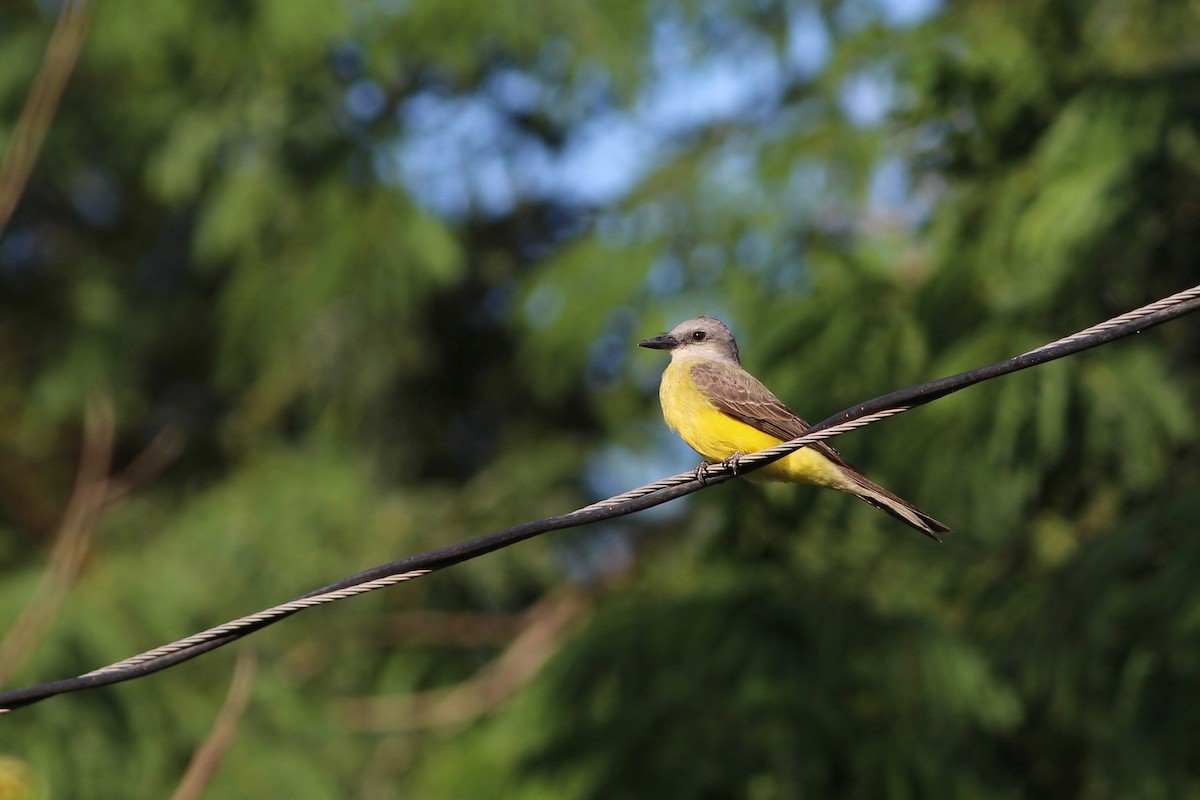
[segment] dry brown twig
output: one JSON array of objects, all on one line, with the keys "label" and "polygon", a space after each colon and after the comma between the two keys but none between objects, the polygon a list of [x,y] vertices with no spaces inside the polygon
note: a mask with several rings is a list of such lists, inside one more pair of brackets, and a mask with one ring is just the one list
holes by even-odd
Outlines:
[{"label": "dry brown twig", "polygon": [[93,398],[85,411],[83,440],[75,485],[58,529],[48,563],[29,601],[0,642],[0,685],[22,666],[54,618],[81,571],[90,547],[94,530],[102,512],[108,490],[108,478],[115,441],[115,417],[111,403],[108,399]]},{"label": "dry brown twig", "polygon": [[90,399],[86,406],[80,457],[75,484],[58,527],[47,564],[27,604],[0,640],[0,685],[21,668],[51,624],[81,573],[91,547],[97,525],[104,512],[128,498],[133,491],[157,477],[182,450],[183,437],[175,428],[164,429],[121,473],[110,475],[116,437],[116,422],[111,400],[104,395]]},{"label": "dry brown twig", "polygon": [[379,635],[381,640],[390,643],[420,644],[453,647],[474,647],[506,644],[528,624],[527,614],[486,612],[452,612],[425,610],[411,610],[393,614],[384,620],[383,629]]},{"label": "dry brown twig", "polygon": [[92,8],[89,0],[64,0],[64,4],[49,41],[41,64],[14,130],[0,170],[0,235],[4,230],[21,197],[38,158],[63,92],[80,54],[90,26]]},{"label": "dry brown twig", "polygon": [[257,672],[257,657],[251,649],[242,649],[239,653],[235,666],[232,680],[224,702],[211,731],[194,753],[188,768],[170,800],[196,800],[208,785],[232,743],[243,714],[249,702]]},{"label": "dry brown twig", "polygon": [[501,655],[487,665],[468,681],[446,688],[397,697],[352,698],[341,701],[339,710],[350,726],[359,730],[375,732],[395,732],[461,726],[500,706],[533,678],[558,649],[565,637],[585,615],[590,606],[590,598],[582,592],[563,589],[553,593],[536,604],[526,612],[526,624]]}]

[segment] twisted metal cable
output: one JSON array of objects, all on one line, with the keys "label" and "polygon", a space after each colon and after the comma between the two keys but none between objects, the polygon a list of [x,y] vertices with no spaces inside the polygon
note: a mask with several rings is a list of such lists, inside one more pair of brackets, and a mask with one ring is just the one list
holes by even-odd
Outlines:
[{"label": "twisted metal cable", "polygon": [[1033,355],[1060,346],[1076,342],[1142,319],[1200,297],[1200,286],[1196,286],[1097,324],[1026,353],[1022,357]]},{"label": "twisted metal cable", "polygon": [[84,674],[83,678],[97,676],[141,665],[198,645],[236,633],[243,629],[253,629],[306,609],[363,594],[429,574],[433,570],[419,569],[393,575],[318,595],[296,599],[223,624]]},{"label": "twisted metal cable", "polygon": [[865,426],[981,382],[1070,355],[1134,334],[1200,309],[1200,286],[1195,286],[1008,360],[894,392],[852,407],[809,428],[802,436],[768,449],[740,457],[735,464],[721,463],[674,475],[560,516],[533,521],[460,543],[379,566],[315,590],[299,598],[76,677],[0,693],[0,714],[60,694],[112,684],[148,675],[213,650],[305,609],[411,580],[541,534],[635,513],[761,468],[808,444]]}]

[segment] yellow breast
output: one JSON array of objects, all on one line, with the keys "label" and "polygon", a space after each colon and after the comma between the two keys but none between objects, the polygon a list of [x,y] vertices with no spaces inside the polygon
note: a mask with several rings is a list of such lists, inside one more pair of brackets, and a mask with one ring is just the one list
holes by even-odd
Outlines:
[{"label": "yellow breast", "polygon": [[[660,399],[666,424],[707,461],[719,462],[737,453],[751,453],[780,444],[781,440],[727,415],[717,409],[692,378],[691,367],[697,361],[686,359],[673,359],[663,375],[660,387]],[[754,473],[759,478],[770,480],[814,484],[845,490],[849,485],[838,466],[810,448],[804,448]]]}]

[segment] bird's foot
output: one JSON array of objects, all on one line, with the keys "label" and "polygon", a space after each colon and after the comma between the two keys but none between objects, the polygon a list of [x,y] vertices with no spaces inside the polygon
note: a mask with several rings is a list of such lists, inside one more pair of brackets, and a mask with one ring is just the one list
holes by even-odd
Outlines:
[{"label": "bird's foot", "polygon": [[744,454],[740,450],[722,461],[716,463],[702,462],[694,469],[694,477],[702,486],[708,484],[710,473],[715,472],[721,472],[727,470],[733,475],[737,475],[739,462]]}]

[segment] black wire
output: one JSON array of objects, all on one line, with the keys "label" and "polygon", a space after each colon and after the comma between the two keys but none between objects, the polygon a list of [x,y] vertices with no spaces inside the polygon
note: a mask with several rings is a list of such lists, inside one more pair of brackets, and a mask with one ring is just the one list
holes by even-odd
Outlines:
[{"label": "black wire", "polygon": [[[532,521],[449,546],[374,567],[309,592],[297,599],[312,598],[379,579],[420,570],[434,572],[548,532],[584,525],[641,511],[736,477],[732,470],[718,465],[711,468],[702,480],[694,477],[615,504],[597,504],[562,515]],[[811,427],[806,433],[818,432],[889,409],[910,409],[979,383],[1090,349],[1153,327],[1200,309],[1200,297],[1194,297],[1125,322],[1067,339],[1011,359],[884,395],[842,411]],[[118,683],[152,674],[219,648],[304,609],[294,608],[248,624],[234,631],[131,666],[0,692],[0,710],[16,709],[57,695]],[[737,467],[736,476],[744,475],[787,455],[783,451],[772,458]]]}]

